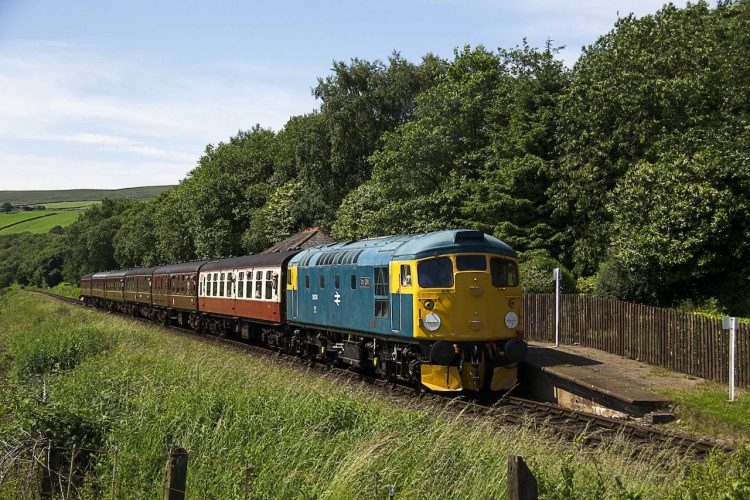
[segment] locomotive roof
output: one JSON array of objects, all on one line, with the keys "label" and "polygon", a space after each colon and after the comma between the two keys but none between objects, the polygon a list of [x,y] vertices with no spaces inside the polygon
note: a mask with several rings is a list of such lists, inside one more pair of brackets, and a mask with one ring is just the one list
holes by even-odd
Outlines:
[{"label": "locomotive roof", "polygon": [[199,261],[194,261],[190,262],[173,264],[156,267],[153,272],[154,275],[159,275],[177,273],[192,273],[196,272],[208,261],[204,260]]},{"label": "locomotive roof", "polygon": [[[418,259],[448,253],[485,253],[516,257],[512,248],[497,238],[478,231],[470,230],[447,230],[422,234],[380,237],[352,242],[338,242],[314,247],[304,250],[292,259],[291,263],[301,266],[333,263],[338,264],[346,264],[357,263],[367,265],[382,265],[391,260],[403,260]],[[331,254],[336,254],[335,258],[326,258]]]},{"label": "locomotive roof", "polygon": [[298,251],[287,251],[285,252],[276,252],[262,253],[245,256],[236,257],[211,261],[201,268],[201,271],[208,271],[224,269],[233,269],[253,267],[274,266],[281,266],[290,258],[298,253]]},{"label": "locomotive roof", "polygon": [[136,268],[127,270],[125,275],[129,277],[129,276],[152,275],[157,268],[158,267],[148,267]]}]

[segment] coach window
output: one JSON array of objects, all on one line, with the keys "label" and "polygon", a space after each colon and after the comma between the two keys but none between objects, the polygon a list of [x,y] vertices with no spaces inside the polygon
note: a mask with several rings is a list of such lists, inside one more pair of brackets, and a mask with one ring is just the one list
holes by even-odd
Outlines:
[{"label": "coach window", "polygon": [[220,297],[224,297],[224,295],[226,276],[224,272],[220,273],[219,288],[219,295]]},{"label": "coach window", "polygon": [[245,278],[245,273],[243,272],[239,272],[238,285],[238,290],[237,288],[239,298],[244,298],[244,292],[245,286],[244,282]]},{"label": "coach window", "polygon": [[245,297],[250,298],[252,298],[252,278],[253,274],[251,270],[246,271],[245,293]]},{"label": "coach window", "polygon": [[273,280],[273,272],[269,270],[270,271],[266,271],[265,290],[265,299],[272,299],[274,285]]},{"label": "coach window", "polygon": [[388,271],[387,267],[374,267],[375,277],[375,316],[382,318],[388,316],[389,309],[388,286]]},{"label": "coach window", "polygon": [[263,271],[256,271],[255,278],[255,299],[262,299],[263,281]]}]

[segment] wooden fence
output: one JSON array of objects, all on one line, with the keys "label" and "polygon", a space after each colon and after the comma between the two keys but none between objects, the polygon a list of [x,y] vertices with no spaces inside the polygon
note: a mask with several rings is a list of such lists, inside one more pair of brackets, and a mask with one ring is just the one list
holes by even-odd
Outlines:
[{"label": "wooden fence", "polygon": [[[722,382],[728,382],[728,333],[722,329],[722,320],[703,317],[695,314],[619,301],[572,294],[562,294],[560,300],[560,343],[580,345],[635,359],[684,373]],[[555,298],[553,294],[528,294],[523,298],[525,330],[527,339],[554,342],[555,314]],[[737,333],[737,386],[750,386],[750,325],[741,324]]]}]

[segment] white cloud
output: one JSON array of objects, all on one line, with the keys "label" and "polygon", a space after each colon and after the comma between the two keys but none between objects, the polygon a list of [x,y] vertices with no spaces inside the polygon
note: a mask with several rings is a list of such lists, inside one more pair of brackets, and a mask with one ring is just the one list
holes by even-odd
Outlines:
[{"label": "white cloud", "polygon": [[[160,183],[176,183],[192,168],[207,144],[227,139],[241,129],[248,129],[257,123],[276,129],[280,129],[290,116],[310,111],[315,105],[308,86],[300,85],[301,75],[293,69],[235,63],[204,68],[195,66],[188,72],[166,68],[156,63],[112,59],[90,50],[65,44],[41,42],[26,42],[5,47],[0,58],[0,189],[55,189],[81,187],[119,187]],[[67,166],[63,175],[57,175],[53,170]],[[26,174],[44,171],[44,176]],[[122,183],[113,186],[113,178]]]}]

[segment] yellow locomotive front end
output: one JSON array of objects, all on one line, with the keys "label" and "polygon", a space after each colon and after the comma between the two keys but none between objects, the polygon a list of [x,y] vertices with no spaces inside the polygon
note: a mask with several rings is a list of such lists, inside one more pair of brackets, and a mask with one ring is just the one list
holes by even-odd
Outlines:
[{"label": "yellow locomotive front end", "polygon": [[420,375],[422,385],[433,391],[489,390],[494,391],[508,390],[516,383],[518,368],[526,353],[526,344],[523,339],[522,304],[517,260],[512,256],[484,253],[453,253],[432,256],[410,262],[408,268],[417,270],[413,285],[414,303],[414,338],[430,344],[430,360],[421,364]]}]

